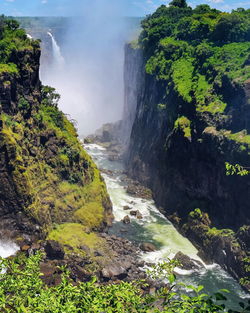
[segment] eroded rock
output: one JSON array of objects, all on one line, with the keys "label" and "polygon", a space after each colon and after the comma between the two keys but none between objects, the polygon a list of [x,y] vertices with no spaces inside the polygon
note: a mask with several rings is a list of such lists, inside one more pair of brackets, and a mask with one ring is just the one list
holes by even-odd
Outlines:
[{"label": "eroded rock", "polygon": [[52,240],[48,240],[47,242],[46,240],[45,246],[44,246],[46,254],[48,259],[54,260],[55,259],[59,260],[63,259],[65,254],[62,246],[59,242]]},{"label": "eroded rock", "polygon": [[131,222],[130,217],[128,215],[124,217],[123,220],[122,220],[124,224],[130,224]]}]

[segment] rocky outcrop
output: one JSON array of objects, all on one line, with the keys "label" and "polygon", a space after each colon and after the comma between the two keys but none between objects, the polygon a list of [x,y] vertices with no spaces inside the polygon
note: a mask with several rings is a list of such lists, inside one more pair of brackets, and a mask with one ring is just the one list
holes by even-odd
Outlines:
[{"label": "rocky outcrop", "polygon": [[157,249],[154,244],[150,243],[143,243],[140,245],[140,249],[145,252],[152,252],[157,250]]},{"label": "rocky outcrop", "polygon": [[181,252],[178,252],[173,259],[179,263],[178,267],[185,270],[199,270],[202,268],[204,268],[204,265],[199,261],[193,259],[186,255]]},{"label": "rocky outcrop", "polygon": [[250,252],[244,243],[247,237],[248,227],[243,227],[240,232],[242,240],[239,239],[239,235],[235,234],[231,229],[225,229],[219,230],[213,227],[207,215],[196,209],[196,210],[190,213],[188,219],[187,223],[181,226],[180,231],[186,236],[198,247],[200,255],[208,262],[214,262],[219,264],[236,279],[242,281],[242,285],[248,290],[250,290],[249,282],[243,280],[249,276],[247,269],[250,263],[248,253]]},{"label": "rocky outcrop", "polygon": [[[71,279],[72,279],[76,282],[81,281],[89,281],[94,274],[100,282],[112,282],[120,280],[129,281],[135,281],[139,278],[144,280],[147,276],[146,273],[143,269],[145,262],[139,258],[139,248],[127,240],[113,235],[111,236],[105,233],[100,234],[100,236],[104,240],[102,246],[96,246],[93,250],[82,247],[88,253],[84,255],[78,254],[64,254],[63,248],[61,244],[54,240],[49,240],[42,243],[33,243],[26,241],[21,248],[22,253],[24,253],[28,256],[38,252],[44,252],[42,263],[40,264],[40,268],[43,275],[42,278],[45,283],[50,286],[57,285],[61,280],[61,276],[62,272],[60,267],[66,265],[69,270]],[[106,244],[107,251],[104,252],[103,248]]]}]

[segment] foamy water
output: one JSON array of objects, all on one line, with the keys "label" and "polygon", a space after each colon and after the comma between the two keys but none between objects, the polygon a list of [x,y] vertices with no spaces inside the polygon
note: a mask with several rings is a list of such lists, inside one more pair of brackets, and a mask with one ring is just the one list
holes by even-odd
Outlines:
[{"label": "foamy water", "polygon": [[[103,174],[113,206],[113,213],[115,218],[113,226],[109,232],[126,238],[137,243],[144,242],[151,242],[158,248],[155,252],[142,253],[141,257],[147,262],[152,263],[158,263],[168,258],[172,258],[180,251],[193,259],[202,261],[197,255],[197,250],[191,242],[180,234],[178,232],[172,224],[156,207],[153,201],[134,197],[126,193],[126,185],[124,182],[124,176],[118,172],[118,174],[114,176]],[[205,267],[199,270],[188,271],[176,268],[176,271],[179,275],[178,280],[195,286],[204,285],[204,291],[210,293],[214,292],[220,289],[228,289],[231,293],[228,302],[229,305],[234,305],[242,299],[250,297],[241,288],[238,283],[217,264],[213,264]],[[119,171],[124,170],[122,163],[115,161],[109,161],[106,149],[96,144],[84,145],[85,148],[92,157],[100,169]],[[122,208],[128,206],[135,210],[139,210],[143,216],[143,220],[138,220],[136,217],[130,216],[131,224],[127,225],[123,224],[122,219],[130,213]]]},{"label": "foamy water", "polygon": [[0,241],[0,257],[5,258],[9,257],[10,256],[15,254],[19,249],[19,248],[15,243],[6,241]]}]

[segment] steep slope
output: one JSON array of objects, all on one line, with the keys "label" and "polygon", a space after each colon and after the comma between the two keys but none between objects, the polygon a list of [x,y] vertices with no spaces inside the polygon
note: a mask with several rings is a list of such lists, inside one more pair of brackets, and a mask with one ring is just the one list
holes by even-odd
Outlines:
[{"label": "steep slope", "polygon": [[16,229],[30,235],[35,235],[39,238],[58,236],[64,244],[65,229],[71,234],[76,229],[81,230],[74,236],[82,235],[85,231],[100,230],[112,221],[112,206],[103,180],[98,170],[92,160],[83,149],[77,137],[76,129],[73,124],[57,107],[58,96],[53,88],[41,86],[39,78],[39,65],[40,51],[39,42],[31,40],[27,37],[24,31],[18,28],[18,22],[1,18],[0,25],[0,44],[1,48],[0,61],[0,198],[0,214],[1,220],[14,220]]},{"label": "steep slope", "polygon": [[[157,203],[164,208],[166,215],[171,216],[176,225],[196,243],[211,259],[220,263],[238,279],[246,275],[245,266],[248,261],[249,247],[246,247],[249,237],[250,212],[249,208],[250,196],[250,176],[226,175],[225,163],[238,164],[246,168],[250,167],[249,135],[250,125],[250,100],[249,96],[250,76],[250,63],[249,10],[239,10],[231,14],[219,12],[206,5],[202,5],[193,10],[182,1],[173,1],[169,7],[163,6],[142,22],[143,31],[138,42],[143,54],[144,69],[139,76],[143,83],[137,94],[135,103],[136,111],[127,158],[127,163],[129,174],[152,188]],[[214,226],[218,228],[231,228],[230,239],[236,243],[225,250],[225,237],[229,236],[228,232],[223,236],[215,227],[214,232],[208,231]],[[240,243],[233,231],[237,232],[242,225],[244,241]],[[218,241],[222,241],[219,254],[207,247],[215,246]],[[190,214],[195,208],[199,208],[198,215]],[[209,218],[202,219],[203,214]],[[223,248],[226,252],[223,258]]]}]

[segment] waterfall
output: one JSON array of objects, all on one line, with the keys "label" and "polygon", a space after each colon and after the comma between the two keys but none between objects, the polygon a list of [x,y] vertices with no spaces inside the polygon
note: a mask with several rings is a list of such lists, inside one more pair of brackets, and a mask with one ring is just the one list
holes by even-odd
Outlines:
[{"label": "waterfall", "polygon": [[15,254],[19,249],[17,245],[14,243],[9,241],[8,243],[8,241],[4,241],[0,240],[0,257],[6,258],[10,256]]},{"label": "waterfall", "polygon": [[53,59],[54,64],[58,66],[60,68],[62,68],[65,62],[65,61],[62,55],[61,50],[58,44],[53,35],[49,32],[46,33],[51,37],[52,43],[53,55],[54,61]]},{"label": "waterfall", "polygon": [[122,140],[125,146],[128,146],[133,125],[136,113],[137,105],[138,101],[140,97],[143,84],[144,75],[143,74],[143,61],[142,50],[134,48],[128,43],[125,47],[125,53],[124,76],[124,93],[125,95],[124,100],[123,123],[122,128],[123,136]]}]

